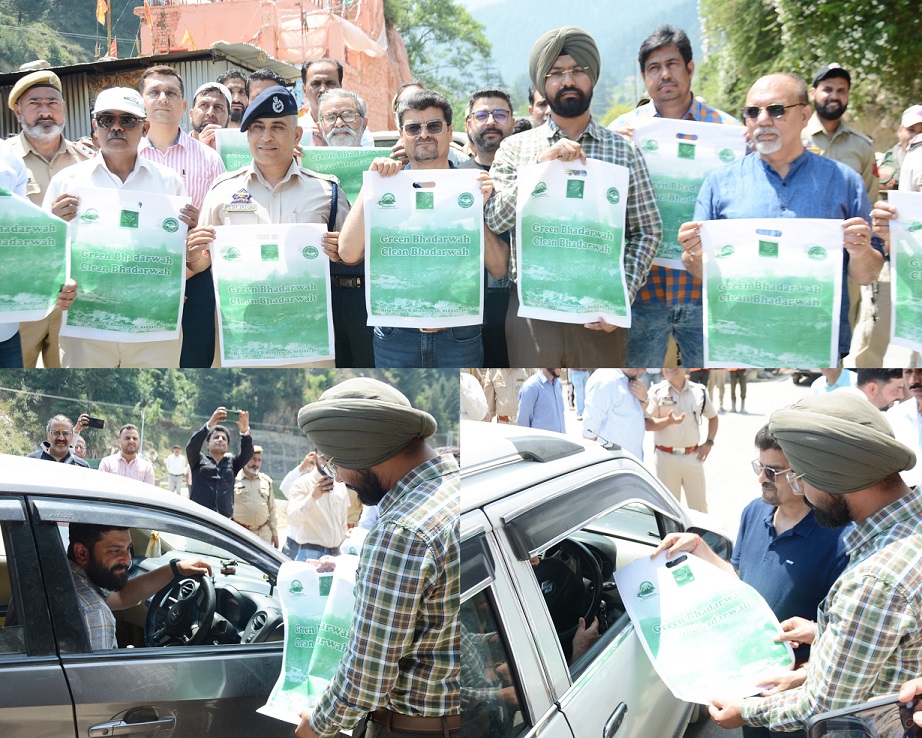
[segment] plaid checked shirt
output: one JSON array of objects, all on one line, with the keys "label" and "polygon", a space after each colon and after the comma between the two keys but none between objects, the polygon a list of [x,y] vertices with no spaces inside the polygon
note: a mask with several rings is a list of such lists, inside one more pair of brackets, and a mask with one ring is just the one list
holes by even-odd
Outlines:
[{"label": "plaid checked shirt", "polygon": [[817,626],[818,636],[813,645],[805,683],[799,687],[765,698],[751,698],[743,701],[741,713],[746,724],[767,726],[782,731],[802,728],[811,715],[845,707],[896,691],[906,681],[922,674],[922,488],[917,488],[858,524],[845,540],[850,562],[819,607]]},{"label": "plaid checked shirt", "polygon": [[89,579],[85,570],[76,562],[68,560],[72,572],[81,615],[87,630],[92,651],[117,649],[115,616],[106,603],[110,591],[99,587]]},{"label": "plaid checked shirt", "polygon": [[[644,281],[662,237],[662,225],[646,163],[634,144],[623,137],[604,128],[591,119],[588,126],[577,140],[587,157],[627,167],[631,172],[626,214],[624,262],[625,276],[631,302]],[[488,227],[496,234],[510,231],[510,273],[515,277],[516,263],[516,233],[517,167],[538,162],[538,156],[566,136],[549,116],[546,123],[537,128],[505,139],[497,153],[490,171],[496,191],[485,207],[485,219]]]},{"label": "plaid checked shirt", "polygon": [[453,459],[438,458],[423,463],[406,475],[381,499],[379,519],[364,541],[357,577],[352,629],[346,651],[337,672],[311,716],[311,727],[320,738],[334,738],[341,728],[353,728],[365,714],[381,706],[407,716],[446,716],[460,713],[460,664],[459,621],[460,595],[459,526],[460,492],[458,467]]},{"label": "plaid checked shirt", "polygon": [[[637,296],[638,301],[663,302],[671,305],[691,302],[700,303],[702,299],[702,283],[684,269],[673,269],[653,264],[648,278]],[[692,103],[683,118],[687,120],[732,125],[741,125],[737,119],[722,111],[698,101],[692,93]],[[652,101],[620,116],[608,126],[613,129],[630,123],[632,119],[640,117],[661,117]]]}]

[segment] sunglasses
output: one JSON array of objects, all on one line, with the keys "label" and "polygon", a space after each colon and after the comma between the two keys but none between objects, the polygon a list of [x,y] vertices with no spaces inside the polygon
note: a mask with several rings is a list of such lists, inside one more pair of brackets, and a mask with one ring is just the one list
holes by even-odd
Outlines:
[{"label": "sunglasses", "polygon": [[765,106],[743,106],[741,109],[741,115],[744,120],[749,119],[757,119],[764,109],[772,119],[780,119],[785,115],[785,111],[790,108],[803,106],[807,103],[797,103],[789,105],[785,105],[780,103],[776,103]]},{"label": "sunglasses", "polygon": [[321,121],[327,125],[331,126],[335,124],[338,118],[342,118],[343,122],[347,124],[353,122],[361,117],[358,113],[351,111],[346,111],[341,113],[329,113],[322,116]]},{"label": "sunglasses", "polygon": [[471,117],[479,123],[482,124],[486,123],[489,119],[491,115],[496,123],[503,124],[510,120],[511,114],[507,111],[500,109],[496,110],[490,111],[479,111],[471,113]]},{"label": "sunglasses", "polygon": [[112,127],[117,121],[121,128],[128,130],[136,128],[142,119],[133,115],[126,115],[118,116],[104,113],[95,115],[95,120],[100,127],[107,129]]},{"label": "sunglasses", "polygon": [[766,477],[769,482],[774,484],[776,481],[776,476],[779,474],[790,471],[790,468],[786,469],[775,469],[775,468],[762,465],[756,458],[751,462],[753,470],[757,476],[761,475],[764,471]]},{"label": "sunglasses", "polygon": [[[424,124],[428,134],[433,135],[437,135],[442,133],[446,125],[444,121],[435,119]],[[402,126],[402,130],[407,136],[414,137],[421,135],[423,128],[423,124],[417,123],[412,123]]]}]

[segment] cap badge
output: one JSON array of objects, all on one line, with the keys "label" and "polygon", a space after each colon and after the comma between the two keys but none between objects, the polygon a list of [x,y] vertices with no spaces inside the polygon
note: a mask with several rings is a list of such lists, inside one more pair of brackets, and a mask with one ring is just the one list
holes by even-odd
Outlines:
[{"label": "cap badge", "polygon": [[273,111],[278,114],[282,113],[284,109],[284,104],[282,100],[277,96],[273,96],[272,107]]}]

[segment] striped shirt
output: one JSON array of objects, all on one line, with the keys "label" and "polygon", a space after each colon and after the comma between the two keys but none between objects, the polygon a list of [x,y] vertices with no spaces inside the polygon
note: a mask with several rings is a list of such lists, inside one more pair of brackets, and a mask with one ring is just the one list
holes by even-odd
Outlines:
[{"label": "striped shirt", "polygon": [[813,714],[842,708],[897,691],[904,682],[922,674],[922,488],[917,488],[859,523],[844,539],[850,562],[820,606],[817,621],[818,636],[813,645],[805,683],[799,687],[765,698],[751,698],[743,701],[741,711],[744,722],[749,725],[769,726],[776,731],[787,731],[802,727]]},{"label": "striped shirt", "polygon": [[[646,278],[662,236],[662,223],[655,199],[655,195],[645,161],[634,144],[623,137],[606,129],[591,119],[588,126],[577,139],[587,157],[627,167],[630,173],[625,229],[624,271],[631,301]],[[566,136],[550,116],[546,122],[537,128],[507,138],[502,141],[490,171],[495,191],[485,207],[485,220],[488,227],[497,234],[510,231],[510,272],[514,279],[516,268],[516,242],[515,233],[517,190],[517,167],[538,162],[538,156]]]},{"label": "striped shirt", "polygon": [[110,592],[98,586],[89,579],[84,569],[74,561],[68,560],[72,573],[81,614],[88,633],[92,651],[117,649],[115,616],[106,603]]},{"label": "striped shirt", "polygon": [[120,452],[106,457],[100,461],[99,470],[105,472],[114,474],[131,479],[146,482],[152,485],[156,484],[154,472],[152,464],[147,460],[137,456],[130,461],[126,460]]},{"label": "striped shirt", "polygon": [[[702,300],[702,282],[684,269],[676,269],[653,265],[648,278],[638,294],[637,301],[664,302],[671,305],[686,303],[700,304]],[[737,119],[722,111],[698,101],[692,94],[692,103],[682,119],[731,125],[741,125]],[[620,116],[610,124],[609,128],[614,129],[630,124],[631,120],[640,117],[661,117],[656,108],[654,102],[650,102]]]},{"label": "striped shirt", "polygon": [[380,501],[380,518],[365,539],[356,580],[353,622],[346,653],[311,717],[311,727],[320,738],[334,738],[341,728],[352,728],[367,713],[381,706],[403,715],[435,717],[460,713],[459,576],[459,470],[454,460],[440,457],[422,463],[403,477]]},{"label": "striped shirt", "polygon": [[139,152],[141,156],[171,169],[181,176],[194,206],[201,209],[205,195],[216,178],[226,171],[223,161],[215,150],[195,140],[182,129],[178,129],[178,134],[174,143],[164,153],[156,148],[146,136],[139,143]]}]

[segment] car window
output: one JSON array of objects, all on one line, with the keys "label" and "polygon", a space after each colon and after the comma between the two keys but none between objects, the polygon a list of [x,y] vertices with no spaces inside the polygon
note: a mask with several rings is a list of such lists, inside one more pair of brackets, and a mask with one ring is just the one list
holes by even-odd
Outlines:
[{"label": "car window", "polygon": [[[0,639],[0,656],[11,654],[26,654],[25,630],[29,619],[27,613],[23,613],[24,604],[18,592],[19,588],[16,579],[14,562],[7,554],[11,523],[7,521],[0,521],[0,591]],[[17,594],[14,597],[14,587]]]}]

